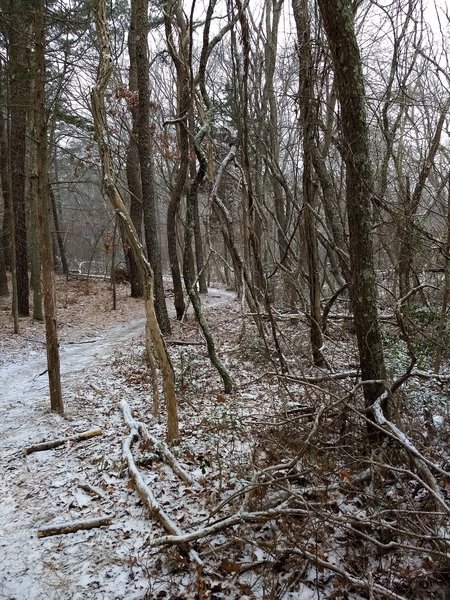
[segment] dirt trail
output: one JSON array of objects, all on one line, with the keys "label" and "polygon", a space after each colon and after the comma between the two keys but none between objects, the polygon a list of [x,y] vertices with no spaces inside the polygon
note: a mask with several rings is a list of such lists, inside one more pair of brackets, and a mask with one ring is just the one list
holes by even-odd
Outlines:
[{"label": "dirt trail", "polygon": [[[122,482],[116,485],[112,466],[110,476],[104,475],[106,484],[111,486],[110,501],[95,502],[77,489],[77,481],[87,476],[92,480],[98,473],[92,472],[92,454],[118,461],[120,457],[123,425],[117,404],[118,396],[108,366],[114,353],[132,340],[142,339],[145,323],[144,318],[137,318],[109,329],[92,339],[82,339],[61,345],[61,375],[67,418],[50,413],[45,349],[32,351],[14,361],[0,365],[0,585],[0,599],[16,600],[128,598],[141,598],[145,585],[145,575],[127,564],[129,549],[123,541],[124,533],[142,529],[141,508],[136,512],[125,502]],[[66,515],[76,518],[101,512],[121,514],[120,523],[108,529],[38,540],[35,533],[38,527]],[[24,457],[20,450],[28,444],[81,431],[95,425],[103,427],[104,435],[91,442],[58,451],[41,452]],[[235,294],[220,290],[212,290],[203,303],[206,309],[233,301]],[[104,392],[100,395],[92,390],[90,398],[84,391],[91,381]]]}]

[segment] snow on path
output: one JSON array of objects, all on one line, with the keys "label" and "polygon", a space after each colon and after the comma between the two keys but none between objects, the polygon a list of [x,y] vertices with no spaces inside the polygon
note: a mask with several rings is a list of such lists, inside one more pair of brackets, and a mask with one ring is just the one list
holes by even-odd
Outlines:
[{"label": "snow on path", "polygon": [[[79,343],[72,342],[61,346],[61,376],[66,412],[66,419],[50,412],[45,350],[32,352],[0,367],[0,600],[127,599],[142,598],[147,585],[145,570],[141,571],[129,561],[130,548],[121,539],[129,537],[129,531],[149,530],[150,525],[141,518],[141,507],[136,514],[124,503],[123,486],[116,485],[110,476],[112,502],[95,500],[79,492],[78,479],[93,478],[91,453],[104,452],[120,458],[121,430],[122,422],[115,395],[114,382],[108,381],[107,366],[115,352],[135,337],[143,334],[146,319],[138,318],[106,331],[92,340],[85,339]],[[41,539],[36,538],[37,527],[59,519],[85,518],[105,511],[121,517],[120,521],[109,528]],[[29,444],[78,432],[99,424],[104,429],[104,435],[89,442],[64,449],[35,453],[25,458],[20,449]],[[103,388],[105,396],[93,401],[91,406],[79,401],[78,391],[90,381]],[[208,297],[203,299],[204,308],[209,308],[230,302],[236,294],[210,288]]]}]

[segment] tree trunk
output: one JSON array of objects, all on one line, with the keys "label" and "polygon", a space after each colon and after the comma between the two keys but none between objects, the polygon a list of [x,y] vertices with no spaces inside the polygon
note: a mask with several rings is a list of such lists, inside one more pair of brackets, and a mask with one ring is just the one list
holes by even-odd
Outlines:
[{"label": "tree trunk", "polygon": [[448,99],[442,110],[437,123],[435,132],[426,156],[419,173],[418,180],[415,186],[412,195],[407,185],[406,196],[404,203],[404,213],[401,226],[399,232],[400,241],[399,258],[399,289],[401,298],[407,295],[410,290],[410,283],[413,267],[415,234],[414,219],[417,213],[425,186],[432,167],[434,159],[439,148],[440,141],[447,114],[450,109],[450,99]]},{"label": "tree trunk", "polygon": [[450,170],[447,179],[448,188],[447,191],[447,232],[444,259],[444,282],[441,307],[436,330],[437,347],[434,359],[434,371],[439,374],[444,354],[447,349],[446,343],[448,330],[447,319],[447,312],[450,299]]},{"label": "tree trunk", "polygon": [[6,269],[11,269],[11,209],[10,210],[11,196],[9,182],[10,182],[9,167],[9,148],[8,150],[9,136],[8,119],[4,117],[7,113],[7,94],[6,90],[7,86],[5,78],[5,71],[2,61],[0,61],[0,161],[0,173],[3,203],[3,218],[0,245],[2,247],[5,266]]},{"label": "tree trunk", "polygon": [[313,361],[316,366],[323,366],[324,360],[321,349],[323,344],[322,333],[320,325],[321,319],[319,265],[315,210],[316,191],[313,180],[313,149],[315,145],[316,102],[314,96],[313,69],[311,49],[309,9],[307,0],[293,0],[292,4],[297,27],[299,54],[299,72],[300,78],[299,101],[303,139],[303,185],[304,227],[308,267],[310,308],[309,313],[310,333]]},{"label": "tree trunk", "polygon": [[9,64],[10,108],[11,130],[10,144],[12,196],[13,207],[18,301],[18,311],[20,316],[29,316],[29,286],[28,263],[26,205],[25,190],[26,172],[26,129],[29,97],[30,79],[26,33],[28,29],[27,24],[28,14],[26,5],[21,1],[13,0],[10,4],[10,11],[11,25],[9,29]]},{"label": "tree trunk", "polygon": [[[199,203],[198,192],[193,199],[194,203],[192,208],[193,212],[193,233],[195,253],[195,262],[197,273],[198,289],[201,294],[207,294],[208,290],[206,281],[205,264],[203,248],[203,243],[200,220],[199,209]],[[189,128],[191,139],[193,139],[195,135],[195,122],[193,109],[192,105],[189,114]],[[192,182],[195,180],[196,174],[196,162],[194,154],[190,161],[190,178]]]},{"label": "tree trunk", "polygon": [[51,218],[49,197],[47,138],[47,115],[45,99],[45,57],[44,53],[45,41],[45,0],[39,0],[36,10],[35,27],[35,54],[36,68],[35,111],[34,120],[37,137],[37,162],[39,209],[38,214],[40,234],[43,280],[47,359],[50,394],[51,410],[62,415],[64,411],[61,388],[59,350],[57,324],[54,271],[51,228],[50,224]]},{"label": "tree trunk", "polygon": [[105,190],[126,232],[127,238],[137,264],[140,270],[144,287],[144,298],[146,314],[146,334],[151,339],[160,368],[162,372],[164,393],[167,405],[168,419],[168,429],[167,436],[169,441],[175,440],[179,434],[177,407],[175,391],[175,379],[172,364],[157,320],[154,303],[154,281],[152,268],[146,257],[130,217],[127,213],[124,203],[116,185],[112,170],[112,163],[110,150],[108,144],[108,138],[105,103],[105,92],[113,71],[109,36],[107,28],[105,0],[97,0],[95,7],[96,28],[99,40],[100,58],[96,84],[91,93],[91,106],[102,169],[102,179]]},{"label": "tree trunk", "polygon": [[199,147],[201,139],[196,146],[196,153],[199,160],[199,167],[187,198],[185,234],[185,241],[183,267],[183,272],[186,288],[190,299],[194,309],[197,320],[201,328],[207,344],[208,354],[212,364],[217,370],[223,382],[225,394],[233,391],[233,382],[225,366],[218,356],[216,350],[214,340],[208,323],[204,316],[201,306],[201,302],[194,284],[195,280],[195,267],[194,254],[192,245],[194,230],[194,211],[199,187],[206,174],[207,166],[207,162]]},{"label": "tree trunk", "polygon": [[53,218],[55,233],[59,255],[60,260],[63,274],[67,276],[69,275],[69,270],[67,260],[62,233],[61,229],[60,220],[56,198],[53,189],[51,185],[49,185],[49,196]]},{"label": "tree trunk", "polygon": [[[346,201],[350,240],[350,264],[351,270],[350,293],[358,344],[362,378],[373,382],[364,386],[364,395],[366,407],[371,407],[384,390],[384,382],[386,375],[382,342],[377,311],[377,295],[376,278],[373,262],[373,252],[371,227],[372,219],[372,195],[373,185],[371,164],[369,154],[368,131],[365,110],[365,93],[361,62],[354,26],[353,3],[349,0],[319,0],[319,6],[332,56],[338,97],[341,107],[342,130],[345,147],[346,181]],[[388,399],[383,402],[383,411],[388,417]],[[369,432],[374,434],[375,430],[369,423]]]},{"label": "tree trunk", "polygon": [[[143,211],[142,204],[142,190],[139,160],[138,133],[139,105],[134,96],[130,96],[129,104],[132,120],[132,128],[127,150],[126,169],[128,188],[130,195],[130,217],[141,241]],[[130,61],[129,72],[129,90],[133,95],[138,93],[137,68],[136,45],[136,32],[137,28],[136,15],[136,3],[132,2],[131,8],[130,23],[128,41],[128,48]],[[131,297],[137,298],[143,296],[143,287],[139,270],[130,247],[125,242],[124,253],[130,279],[131,291]]]},{"label": "tree trunk", "polygon": [[[189,141],[187,121],[189,108],[191,101],[191,79],[188,61],[189,51],[189,37],[186,20],[177,2],[174,6],[169,2],[164,2],[164,15],[166,39],[168,48],[176,70],[177,116],[176,124],[177,132],[177,140],[180,156],[175,185],[171,192],[167,217],[167,235],[168,251],[174,291],[174,303],[178,321],[183,318],[185,307],[182,280],[177,248],[177,216],[185,187],[189,166]],[[174,15],[179,33],[179,42],[177,48],[173,33],[172,20]]]},{"label": "tree trunk", "polygon": [[[30,139],[32,140],[30,144],[29,160],[30,164],[29,191],[30,216],[31,259],[31,275],[30,280],[33,293],[33,319],[40,321],[44,320],[42,297],[41,270],[41,239],[39,221],[39,214],[40,208],[38,172],[37,151],[35,140],[37,140],[37,132],[34,114],[29,116],[32,123]],[[35,106],[35,113],[37,108]]]},{"label": "tree trunk", "polygon": [[150,118],[150,98],[148,45],[147,38],[149,25],[148,20],[148,0],[134,0],[136,7],[136,21],[137,29],[136,42],[137,74],[139,97],[139,108],[138,117],[139,121],[138,143],[140,164],[144,220],[144,229],[148,255],[154,274],[155,307],[159,325],[163,333],[170,333],[170,324],[165,301],[162,272],[162,266],[158,232],[156,198],[154,186],[153,148]]}]

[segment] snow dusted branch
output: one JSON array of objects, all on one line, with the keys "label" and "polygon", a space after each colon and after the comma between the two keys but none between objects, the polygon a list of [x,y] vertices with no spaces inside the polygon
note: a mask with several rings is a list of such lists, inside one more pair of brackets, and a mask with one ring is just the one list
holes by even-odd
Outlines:
[{"label": "snow dusted branch", "polygon": [[385,392],[371,407],[376,423],[385,431],[395,438],[406,451],[411,458],[415,466],[427,485],[427,489],[432,492],[433,496],[446,512],[450,514],[450,508],[447,504],[436,481],[436,480],[430,469],[434,470],[444,477],[450,480],[450,474],[445,471],[430,461],[419,452],[408,436],[404,433],[393,423],[384,417],[381,405],[383,398],[388,392]]},{"label": "snow dusted branch", "polygon": [[291,509],[276,507],[265,511],[249,512],[238,512],[211,525],[180,535],[169,535],[156,538],[150,541],[149,546],[159,546],[166,545],[183,544],[204,538],[239,524],[253,522],[265,522],[276,519],[283,516],[309,516],[310,512],[308,510],[296,508]]},{"label": "snow dusted branch", "polygon": [[87,520],[67,522],[59,525],[54,525],[42,528],[38,530],[37,535],[38,538],[71,533],[81,530],[90,530],[90,529],[102,527],[110,525],[112,521],[112,517],[103,517],[99,518],[95,518]]},{"label": "snow dusted branch", "polygon": [[120,404],[124,417],[125,421],[130,428],[136,430],[145,442],[153,445],[157,451],[161,454],[177,476],[188,485],[200,490],[202,487],[198,482],[194,480],[190,474],[182,467],[177,459],[165,443],[152,436],[144,423],[137,421],[133,418],[129,404],[123,399]]},{"label": "snow dusted branch", "polygon": [[62,446],[67,443],[72,442],[77,442],[89,439],[96,436],[102,435],[103,431],[99,428],[95,428],[87,431],[82,432],[82,433],[52,441],[39,443],[28,447],[23,448],[23,453],[26,455],[36,452],[43,451],[56,448]]},{"label": "snow dusted branch", "polygon": [[[130,433],[125,439],[123,443],[123,456],[127,463],[130,476],[139,495],[143,504],[147,509],[152,517],[156,519],[169,534],[178,537],[184,537],[184,533],[162,508],[156,499],[151,490],[147,485],[137,467],[132,452],[132,444],[142,439],[147,440],[139,431],[139,423],[132,418],[130,407],[123,399],[120,404],[125,420],[130,429]],[[193,561],[200,565],[204,563],[203,562],[196,551],[189,549],[189,555]]]}]

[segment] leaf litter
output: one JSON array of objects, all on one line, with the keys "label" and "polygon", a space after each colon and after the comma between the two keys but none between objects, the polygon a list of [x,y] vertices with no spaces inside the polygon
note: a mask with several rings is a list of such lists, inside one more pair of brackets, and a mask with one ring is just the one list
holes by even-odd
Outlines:
[{"label": "leaf litter", "polygon": [[[121,401],[127,402],[135,419],[145,424],[154,440],[165,441],[165,411],[155,420],[151,415],[151,389],[143,342],[144,318],[140,302],[127,297],[127,289],[119,287],[118,311],[111,311],[109,284],[99,281],[90,284],[90,294],[84,294],[86,282],[60,282],[59,288],[61,355],[66,418],[51,414],[45,378],[44,326],[23,319],[21,336],[6,335],[10,324],[5,311],[0,315],[2,393],[0,511],[0,598],[21,600],[66,599],[253,599],[308,600],[314,598],[445,598],[449,574],[442,544],[449,544],[448,518],[436,513],[429,495],[410,474],[388,470],[397,449],[385,444],[377,455],[366,448],[362,416],[347,411],[340,400],[353,387],[337,381],[317,386],[275,377],[274,357],[261,344],[250,322],[243,318],[232,293],[217,290],[205,301],[221,355],[236,380],[236,391],[224,396],[192,316],[182,323],[173,321],[173,335],[167,340],[177,375],[181,440],[171,448],[181,467],[195,480],[192,486],[175,474],[154,442],[133,449],[136,466],[155,499],[182,532],[200,534],[189,544],[160,545],[166,533],[145,507],[131,482],[123,454],[123,443],[130,432],[121,412]],[[113,518],[111,526],[40,539],[35,535],[40,527],[104,516]],[[315,375],[299,348],[307,348],[306,332],[297,326],[286,332],[286,350],[293,373]],[[24,457],[22,449],[29,444],[71,436],[98,426],[104,435]],[[336,331],[330,351],[335,369],[344,370],[355,360],[353,339]],[[448,411],[433,415],[434,437],[427,440],[429,457],[446,457],[441,437],[448,422]],[[443,390],[428,381],[421,390],[442,400]],[[191,549],[201,558],[201,565],[191,559]],[[411,395],[415,395],[416,382],[411,382]],[[422,514],[418,531],[416,514]]]}]

